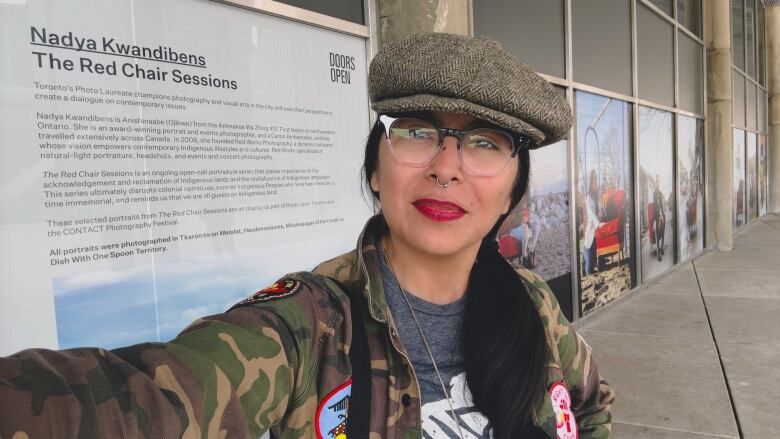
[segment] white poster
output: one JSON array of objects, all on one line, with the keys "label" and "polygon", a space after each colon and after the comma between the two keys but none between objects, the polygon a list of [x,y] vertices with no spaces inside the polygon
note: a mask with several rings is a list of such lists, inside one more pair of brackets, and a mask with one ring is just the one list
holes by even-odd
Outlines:
[{"label": "white poster", "polygon": [[0,3],[0,256],[0,355],[27,347],[116,346],[143,341],[168,340],[196,317],[220,312],[289,271],[310,269],[318,262],[351,249],[370,211],[359,190],[362,153],[369,126],[365,39],[203,0],[141,0],[85,1],[32,0]]}]

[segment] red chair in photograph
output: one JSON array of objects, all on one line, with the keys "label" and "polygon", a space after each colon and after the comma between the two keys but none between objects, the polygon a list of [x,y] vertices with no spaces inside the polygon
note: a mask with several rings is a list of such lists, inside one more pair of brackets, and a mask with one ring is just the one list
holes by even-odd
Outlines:
[{"label": "red chair in photograph", "polygon": [[601,270],[601,262],[603,257],[604,258],[618,253],[618,265],[622,257],[622,252],[624,235],[625,217],[625,191],[621,190],[614,190],[616,191],[606,192],[603,196],[605,207],[605,214],[601,224],[596,230],[595,235],[596,245],[597,265]]},{"label": "red chair in photograph", "polygon": [[505,258],[510,260],[516,258],[520,256],[520,241],[508,234],[503,236],[499,240],[499,253]]},{"label": "red chair in photograph", "polygon": [[654,245],[656,241],[654,223],[654,203],[650,202],[647,205],[647,211],[646,215],[647,219],[647,232],[650,245]]}]

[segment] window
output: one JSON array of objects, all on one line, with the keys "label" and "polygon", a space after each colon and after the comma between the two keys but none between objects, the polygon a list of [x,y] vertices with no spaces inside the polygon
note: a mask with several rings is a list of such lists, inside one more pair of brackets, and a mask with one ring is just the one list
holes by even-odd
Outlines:
[{"label": "window", "polygon": [[642,279],[646,280],[674,265],[675,251],[675,197],[673,131],[673,113],[648,107],[640,106],[638,122],[639,156],[639,169],[637,179],[639,187],[639,202],[640,210],[637,216],[641,233],[641,257]]},{"label": "window", "polygon": [[276,0],[282,3],[319,13],[333,17],[353,22],[359,24],[365,24],[364,19],[363,4],[363,0],[330,0],[326,1],[306,0]]},{"label": "window", "polygon": [[744,46],[745,42],[744,27],[744,0],[731,0],[731,18],[732,40],[732,50],[733,64],[744,71],[745,65],[745,59],[744,61],[745,51]]},{"label": "window", "polygon": [[631,26],[630,3],[624,0],[602,0],[598,1],[574,0],[572,6],[573,75],[575,81],[632,96],[631,50]]},{"label": "window", "polygon": [[684,261],[702,251],[704,247],[704,205],[703,144],[703,120],[684,116],[678,116],[678,144],[677,183],[679,194],[677,211],[679,235],[678,248],[678,261]]},{"label": "window", "polygon": [[579,248],[581,309],[583,315],[615,299],[632,288],[635,276],[633,250],[632,192],[631,103],[589,93],[578,91],[576,95],[577,176],[576,187],[576,211]]},{"label": "window", "polygon": [[673,0],[650,0],[650,2],[663,12],[669,16],[672,17]]},{"label": "window", "polygon": [[674,52],[673,25],[643,5],[638,4],[637,14],[638,80],[638,89],[639,97],[669,106],[674,106]]},{"label": "window", "polygon": [[489,3],[481,2],[473,2],[475,35],[486,35],[499,41],[505,49],[537,71],[561,78],[565,78],[565,49],[564,4],[563,0],[546,0],[542,2],[531,0],[496,0]]},{"label": "window", "polygon": [[701,17],[702,13],[701,8],[701,0],[677,0],[677,19],[680,24],[684,26],[693,33],[701,38]]},{"label": "window", "polygon": [[698,42],[691,38],[683,32],[678,32],[678,65],[679,71],[678,75],[679,87],[679,106],[684,110],[699,114],[703,114],[704,87],[703,62],[703,47]]}]

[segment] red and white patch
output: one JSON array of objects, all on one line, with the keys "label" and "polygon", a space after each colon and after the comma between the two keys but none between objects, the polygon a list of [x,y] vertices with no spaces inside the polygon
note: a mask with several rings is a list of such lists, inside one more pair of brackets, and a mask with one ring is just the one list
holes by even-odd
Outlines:
[{"label": "red and white patch", "polygon": [[349,380],[331,392],[319,403],[315,418],[315,428],[318,439],[346,439],[346,422],[352,386],[352,379]]},{"label": "red and white patch", "polygon": [[571,409],[571,398],[569,392],[563,382],[557,382],[550,387],[550,396],[552,403],[552,407],[555,413],[556,421],[557,437],[560,439],[578,439],[578,433],[575,417]]},{"label": "red and white patch", "polygon": [[283,279],[255,293],[249,297],[239,302],[231,308],[231,309],[251,304],[264,302],[289,296],[295,293],[301,285],[299,281],[291,279]]}]

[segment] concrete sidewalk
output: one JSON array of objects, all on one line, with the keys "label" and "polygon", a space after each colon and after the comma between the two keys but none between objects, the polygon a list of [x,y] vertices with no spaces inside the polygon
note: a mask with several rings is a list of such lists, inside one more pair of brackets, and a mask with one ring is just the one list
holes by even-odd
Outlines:
[{"label": "concrete sidewalk", "polygon": [[577,327],[593,349],[602,374],[618,394],[614,408],[613,438],[669,438],[692,439],[725,438],[771,439],[780,438],[780,293],[780,216],[769,214],[735,236],[735,249],[730,252],[708,252],[692,262],[685,263],[604,310],[584,319]]}]

